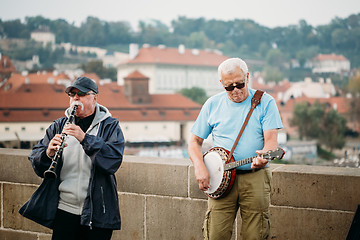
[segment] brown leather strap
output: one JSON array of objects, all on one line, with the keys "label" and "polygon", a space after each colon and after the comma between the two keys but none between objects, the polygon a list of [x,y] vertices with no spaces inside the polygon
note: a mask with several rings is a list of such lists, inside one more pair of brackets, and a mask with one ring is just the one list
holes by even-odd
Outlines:
[{"label": "brown leather strap", "polygon": [[248,113],[246,118],[239,133],[233,146],[228,157],[229,163],[231,159],[231,158],[236,147],[243,132],[249,120],[252,113],[256,106],[260,103],[262,96],[264,93],[263,91],[259,90],[257,90],[254,95],[251,101],[251,107],[249,113]]}]

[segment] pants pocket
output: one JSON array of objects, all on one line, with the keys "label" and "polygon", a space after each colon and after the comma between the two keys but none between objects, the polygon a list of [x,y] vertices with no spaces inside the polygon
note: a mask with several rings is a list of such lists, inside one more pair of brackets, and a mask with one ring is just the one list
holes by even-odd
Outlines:
[{"label": "pants pocket", "polygon": [[210,222],[209,224],[210,220],[210,212],[212,211],[208,210],[205,215],[205,218],[204,223],[202,229],[204,240],[209,240],[209,228]]},{"label": "pants pocket", "polygon": [[269,212],[263,212],[262,215],[262,222],[261,235],[261,239],[263,239],[265,240],[269,238],[270,232],[270,216]]}]

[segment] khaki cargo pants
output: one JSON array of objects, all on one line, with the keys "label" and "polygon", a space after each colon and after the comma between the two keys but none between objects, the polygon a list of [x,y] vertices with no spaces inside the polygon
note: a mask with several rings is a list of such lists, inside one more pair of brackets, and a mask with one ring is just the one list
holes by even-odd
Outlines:
[{"label": "khaki cargo pants", "polygon": [[241,231],[243,240],[259,240],[268,239],[270,232],[269,207],[270,202],[271,184],[272,177],[270,168],[265,168],[255,172],[243,174],[237,174],[234,184],[231,190],[226,196],[219,199],[208,199],[208,210],[206,214],[203,229],[204,239],[215,240],[219,239],[223,240],[227,239],[231,239],[234,221],[239,207],[242,221],[242,227]]}]

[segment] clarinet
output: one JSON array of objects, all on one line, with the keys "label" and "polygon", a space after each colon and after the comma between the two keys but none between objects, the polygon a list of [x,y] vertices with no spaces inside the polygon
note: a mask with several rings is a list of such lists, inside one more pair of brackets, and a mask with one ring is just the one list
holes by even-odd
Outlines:
[{"label": "clarinet", "polygon": [[[67,135],[68,134],[62,133],[61,140],[62,138],[62,142],[61,144],[58,148],[55,154],[52,158],[52,162],[49,168],[49,169],[44,172],[44,178],[57,178],[56,170],[57,164],[59,160],[62,155],[63,150],[65,146],[65,142]],[[73,105],[73,108],[65,124],[66,125],[70,123],[73,123],[75,116],[76,111],[79,105],[76,104],[76,101]]]}]

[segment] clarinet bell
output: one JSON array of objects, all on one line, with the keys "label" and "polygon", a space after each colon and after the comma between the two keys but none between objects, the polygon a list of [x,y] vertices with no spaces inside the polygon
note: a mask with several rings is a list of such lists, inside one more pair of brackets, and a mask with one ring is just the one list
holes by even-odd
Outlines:
[{"label": "clarinet bell", "polygon": [[44,172],[44,178],[57,178],[57,175],[55,171],[57,163],[58,162],[53,161],[49,168],[49,169]]},{"label": "clarinet bell", "polygon": [[47,178],[53,178],[53,179],[57,177],[57,175],[54,171],[50,170],[48,170],[44,172],[44,177]]}]

